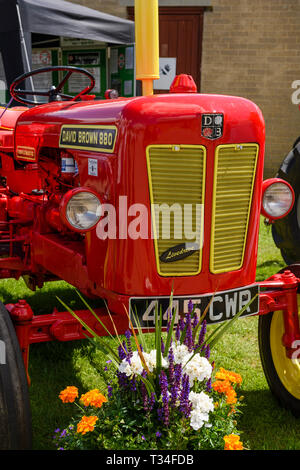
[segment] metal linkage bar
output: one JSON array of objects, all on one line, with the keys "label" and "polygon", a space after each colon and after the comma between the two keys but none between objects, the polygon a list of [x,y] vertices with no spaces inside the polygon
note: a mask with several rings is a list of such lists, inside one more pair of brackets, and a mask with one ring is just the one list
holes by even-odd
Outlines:
[{"label": "metal linkage bar", "polygon": [[282,273],[277,274],[260,283],[260,288],[264,288],[267,290],[260,293],[260,308],[259,315],[264,315],[276,311],[283,311],[284,327],[284,333],[282,338],[282,342],[286,349],[287,357],[291,358],[293,354],[298,347],[300,338],[299,318],[297,294],[300,280],[291,271],[287,270]]},{"label": "metal linkage bar", "polygon": [[[6,307],[10,314],[13,321],[20,346],[27,374],[29,384],[30,380],[28,373],[29,349],[30,344],[37,343],[46,342],[55,340],[60,341],[70,341],[83,339],[93,336],[74,316],[67,311],[59,313],[56,309],[50,314],[35,316],[29,304],[24,300],[20,300],[15,304],[7,304]],[[124,334],[129,327],[129,323],[127,315],[118,315],[117,320],[115,314],[110,316],[105,308],[100,309],[95,309],[95,313],[105,327],[105,329],[95,316],[88,310],[78,310],[74,312],[97,336],[104,336],[108,335],[106,328],[111,334],[115,334],[114,328],[111,317],[116,324],[118,334]]]}]

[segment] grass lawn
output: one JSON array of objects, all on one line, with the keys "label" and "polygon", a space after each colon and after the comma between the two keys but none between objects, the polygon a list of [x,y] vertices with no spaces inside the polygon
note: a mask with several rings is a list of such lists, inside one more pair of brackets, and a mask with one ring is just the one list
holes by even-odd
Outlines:
[{"label": "grass lawn", "polygon": [[[251,450],[263,450],[300,449],[300,420],[295,419],[289,412],[279,407],[269,390],[261,366],[257,341],[257,317],[239,319],[213,351],[212,356],[217,365],[233,370],[241,374],[243,378],[241,393],[244,397],[243,413],[239,420],[239,429],[243,432],[242,439]],[[30,352],[30,366],[29,370],[32,383],[30,389],[35,450],[45,449],[54,449],[52,442],[53,431],[57,428],[63,429],[68,423],[74,409],[72,405],[63,405],[58,398],[59,392],[68,385],[77,385],[82,393],[90,388],[103,387],[100,376],[89,360],[90,347],[88,342],[84,340],[65,344],[56,342],[32,345]],[[0,298],[5,303],[14,302],[23,297],[31,304],[35,312],[50,312],[55,305],[59,309],[60,305],[55,296],[60,297],[69,305],[76,309],[77,296],[73,288],[63,282],[52,283],[35,293],[28,290],[22,281],[3,280],[0,284]],[[261,220],[257,274],[257,280],[262,280],[277,272],[284,264],[279,251],[274,245],[270,232]],[[100,367],[104,367],[106,358],[97,356],[96,360]]]}]

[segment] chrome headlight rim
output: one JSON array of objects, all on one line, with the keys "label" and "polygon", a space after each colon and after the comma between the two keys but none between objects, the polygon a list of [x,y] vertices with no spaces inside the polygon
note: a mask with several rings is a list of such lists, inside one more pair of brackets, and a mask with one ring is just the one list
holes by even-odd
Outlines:
[{"label": "chrome headlight rim", "polygon": [[287,182],[279,178],[272,178],[263,182],[262,195],[261,211],[264,216],[271,221],[274,220],[280,219],[288,215],[292,209],[295,201],[295,196],[294,191],[291,185]]},{"label": "chrome headlight rim", "polygon": [[[80,187],[82,188],[76,188],[67,192],[62,198],[59,209],[61,218],[65,226],[71,230],[80,233],[85,233],[94,229],[98,223],[101,217],[101,201],[99,195],[94,191],[88,188]],[[84,211],[84,204],[87,204],[88,202],[95,206],[92,211]],[[80,212],[80,202],[82,207],[82,212]],[[77,212],[75,211],[77,206]]]}]

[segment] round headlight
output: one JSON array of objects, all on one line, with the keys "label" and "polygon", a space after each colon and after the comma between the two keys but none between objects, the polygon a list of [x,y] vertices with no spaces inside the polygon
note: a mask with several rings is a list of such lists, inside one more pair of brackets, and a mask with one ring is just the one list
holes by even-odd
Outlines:
[{"label": "round headlight", "polygon": [[68,192],[64,197],[61,204],[61,214],[64,221],[71,229],[84,232],[93,229],[98,222],[101,216],[101,203],[97,195],[88,190],[74,190]]},{"label": "round headlight", "polygon": [[282,180],[273,180],[269,182],[269,184],[265,181],[266,185],[263,192],[262,207],[262,211],[266,217],[268,217],[271,219],[275,219],[283,217],[288,214],[292,207],[294,202],[294,194],[293,190],[289,184]]}]

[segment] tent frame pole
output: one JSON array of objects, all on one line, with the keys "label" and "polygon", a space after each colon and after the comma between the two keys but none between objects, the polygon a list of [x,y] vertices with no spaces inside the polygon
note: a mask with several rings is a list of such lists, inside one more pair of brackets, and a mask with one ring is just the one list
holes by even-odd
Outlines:
[{"label": "tent frame pole", "polygon": [[[16,4],[16,7],[19,25],[20,31],[20,37],[22,46],[23,46],[26,64],[27,68],[27,72],[30,72],[31,69],[30,64],[29,57],[26,44],[23,27],[20,12],[19,6],[20,5]],[[33,77],[29,77],[29,79],[31,86],[32,91],[34,91]],[[36,100],[36,98],[34,95],[34,99]]]}]

